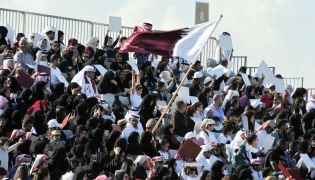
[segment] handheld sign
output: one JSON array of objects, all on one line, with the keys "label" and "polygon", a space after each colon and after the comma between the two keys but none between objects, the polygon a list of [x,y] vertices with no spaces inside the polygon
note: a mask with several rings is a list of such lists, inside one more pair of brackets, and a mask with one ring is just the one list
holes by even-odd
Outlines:
[{"label": "handheld sign", "polygon": [[121,17],[109,16],[109,28],[111,32],[119,32],[121,29]]}]

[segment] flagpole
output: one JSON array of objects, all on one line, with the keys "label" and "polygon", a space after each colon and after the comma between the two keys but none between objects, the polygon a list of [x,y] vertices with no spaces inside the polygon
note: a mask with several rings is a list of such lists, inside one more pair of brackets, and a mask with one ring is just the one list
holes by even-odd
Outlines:
[{"label": "flagpole", "polygon": [[[176,90],[173,94],[173,95],[166,108],[162,113],[160,117],[157,122],[152,131],[152,134],[156,134],[156,133],[158,129],[159,125],[163,119],[166,113],[169,109],[172,104],[175,100],[177,96],[178,92],[184,83],[187,78],[188,75],[192,69],[193,65],[192,63],[189,68],[185,74],[185,75],[179,85]],[[221,13],[219,21],[223,18],[223,16]],[[217,25],[219,22],[216,24]]]}]

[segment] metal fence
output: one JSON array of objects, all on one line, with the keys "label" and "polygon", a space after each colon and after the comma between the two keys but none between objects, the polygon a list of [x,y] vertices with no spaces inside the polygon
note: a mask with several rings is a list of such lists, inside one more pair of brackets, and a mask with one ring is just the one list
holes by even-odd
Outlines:
[{"label": "metal fence", "polygon": [[[258,67],[247,67],[247,74],[252,76],[256,74],[255,73],[257,72]],[[275,67],[269,67],[270,69],[273,73],[274,75],[275,73]]]},{"label": "metal fence", "polygon": [[[87,42],[90,37],[94,36],[99,37],[100,41],[100,46],[103,44],[105,35],[108,29],[108,24],[97,23],[90,21],[63,17],[43,14],[30,12],[20,11],[0,8],[0,25],[7,25],[11,26],[14,31],[14,35],[21,32],[28,36],[32,33],[37,32],[41,32],[45,26],[50,25],[56,27],[64,32],[64,37],[66,45],[69,38],[76,38],[79,42],[83,43]],[[133,32],[133,28],[129,27],[122,26],[122,36],[129,36]],[[117,33],[110,32],[110,37],[117,38]]]},{"label": "metal fence", "polygon": [[[83,44],[88,41],[89,37],[95,36],[99,38],[100,42],[100,46],[102,46],[104,42],[105,35],[108,29],[108,24],[100,23],[84,20],[44,14],[22,11],[0,8],[0,25],[4,25],[8,24],[14,31],[14,35],[20,32],[22,32],[27,36],[35,32],[41,32],[44,27],[48,25],[51,25],[63,31],[64,33],[65,44],[67,44],[68,39],[72,38],[76,38],[79,42]],[[218,40],[212,36],[208,41],[204,48],[199,56],[199,60],[201,60],[203,66],[206,67],[208,59],[214,59],[215,55],[215,51],[217,46]],[[247,65],[247,56],[233,56],[232,58],[233,64],[232,68],[234,72],[238,71],[239,67]],[[130,36],[133,31],[133,27],[122,26],[122,36]],[[115,39],[117,37],[117,33],[110,32],[109,35]]]},{"label": "metal fence", "polygon": [[246,68],[247,64],[247,56],[232,56],[232,60],[231,58],[232,64],[232,71],[236,73],[237,73],[240,67],[245,66]]},{"label": "metal fence", "polygon": [[315,88],[307,88],[306,102],[310,99],[312,95],[315,95]]},{"label": "metal fence", "polygon": [[304,79],[303,77],[299,77],[289,78],[285,77],[283,78],[285,83],[285,84],[289,84],[293,86],[294,88],[303,87],[304,83]]},{"label": "metal fence", "polygon": [[214,59],[215,55],[216,48],[218,43],[218,40],[216,38],[212,37],[211,37],[206,44],[204,48],[200,54],[198,58],[198,59],[202,61],[201,62],[203,67],[207,67],[208,60],[210,59]]}]

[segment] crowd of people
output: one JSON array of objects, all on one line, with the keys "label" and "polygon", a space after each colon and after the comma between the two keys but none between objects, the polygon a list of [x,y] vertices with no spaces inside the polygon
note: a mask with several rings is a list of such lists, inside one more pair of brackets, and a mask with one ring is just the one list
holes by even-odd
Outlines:
[{"label": "crowd of people", "polygon": [[[115,180],[142,179],[161,180],[190,179],[213,180],[225,179],[238,180],[287,179],[287,172],[296,178],[315,179],[315,170],[300,156],[306,153],[315,164],[315,96],[307,102],[302,98],[306,95],[305,89],[288,85],[284,93],[277,93],[275,84],[263,85],[264,76],[248,76],[251,85],[245,85],[241,73],[246,74],[246,67],[241,67],[238,72],[225,73],[218,77],[209,75],[207,68],[202,66],[200,61],[196,61],[189,72],[183,86],[189,89],[189,96],[197,97],[198,101],[193,103],[179,93],[169,109],[167,106],[190,66],[176,57],[162,57],[148,53],[119,53],[120,46],[127,38],[119,34],[115,40],[106,33],[104,44],[99,45],[99,37],[92,37],[85,43],[73,38],[64,43],[64,32],[51,26],[44,28],[42,38],[37,41],[36,34],[31,34],[27,39],[23,33],[17,33],[16,41],[11,43],[7,37],[8,29],[1,25],[0,30],[0,152],[0,175],[2,179],[69,180],[91,179],[102,180],[111,179]],[[223,58],[218,61],[212,60],[210,69],[220,65],[227,67],[228,59]],[[138,74],[129,62],[132,55],[137,60]],[[152,24],[145,23],[144,28],[151,32]]]}]

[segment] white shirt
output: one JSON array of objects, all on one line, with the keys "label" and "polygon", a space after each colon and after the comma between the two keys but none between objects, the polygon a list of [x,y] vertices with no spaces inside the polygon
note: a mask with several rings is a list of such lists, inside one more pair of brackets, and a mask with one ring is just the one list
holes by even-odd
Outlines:
[{"label": "white shirt", "polygon": [[160,155],[161,156],[163,157],[163,160],[168,160],[170,155],[168,154],[170,153],[160,150],[158,152]]},{"label": "white shirt", "polygon": [[7,148],[9,149],[5,150],[1,148],[0,149],[0,157],[1,163],[0,167],[2,167],[6,169],[8,172],[9,157],[9,153],[18,147],[19,143],[17,143],[13,145]]},{"label": "white shirt", "polygon": [[231,143],[232,140],[230,136],[228,135],[229,136],[224,136],[224,134],[220,134],[220,136],[218,138],[219,143],[226,144],[227,141],[230,141]]},{"label": "white shirt", "polygon": [[254,179],[255,180],[264,180],[265,178],[263,176],[261,171],[258,171],[252,170],[252,175]]},{"label": "white shirt", "polygon": [[21,50],[19,50],[14,56],[14,60],[16,60],[19,65],[23,67],[27,67],[26,64],[34,65],[35,64],[32,54],[31,54],[28,52],[24,52]]},{"label": "white shirt", "polygon": [[135,128],[129,123],[127,123],[126,128],[122,131],[121,138],[125,138],[123,139],[128,140],[128,138],[131,133],[135,131],[139,133],[140,137],[144,131],[141,123],[139,123],[137,124],[137,128]]},{"label": "white shirt", "polygon": [[267,135],[267,132],[265,130],[261,130],[256,133],[256,134],[259,140],[259,143],[257,147],[258,149],[262,147],[264,147],[264,143]]},{"label": "white shirt", "polygon": [[208,144],[212,142],[217,143],[218,143],[218,142],[214,134],[208,130],[203,130],[205,131],[201,131],[199,135],[199,137],[203,139],[204,140],[204,144]]},{"label": "white shirt", "polygon": [[132,92],[132,94],[130,96],[131,106],[135,108],[138,108],[140,105],[142,101],[141,95],[139,96],[136,92]]},{"label": "white shirt", "polygon": [[82,83],[81,84],[82,88],[81,92],[85,94],[88,98],[90,97],[94,97],[98,95],[98,93],[96,85],[95,86],[95,91],[94,93],[94,89],[90,78],[89,77],[85,77],[87,78],[89,83],[87,84],[86,84],[84,79],[82,79]]},{"label": "white shirt", "polygon": [[51,69],[50,73],[51,77],[51,84],[58,84],[60,82],[57,77],[57,75],[61,75],[61,72],[59,68],[57,67],[54,68],[52,67],[49,69]]},{"label": "white shirt", "polygon": [[252,157],[252,153],[257,153],[259,150],[252,146],[248,144],[246,144],[246,150],[247,158],[248,156],[249,160],[253,160],[255,158]]}]

